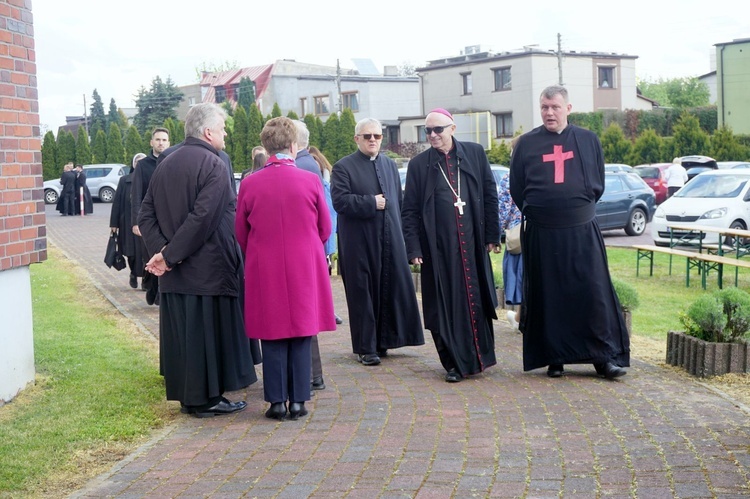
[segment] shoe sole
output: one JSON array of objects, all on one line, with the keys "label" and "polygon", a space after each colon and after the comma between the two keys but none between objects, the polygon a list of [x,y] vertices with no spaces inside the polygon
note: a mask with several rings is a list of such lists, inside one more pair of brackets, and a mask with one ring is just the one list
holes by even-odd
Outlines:
[{"label": "shoe sole", "polygon": [[367,361],[357,358],[358,362],[366,366],[373,366],[378,365],[382,362],[380,360],[374,361]]}]

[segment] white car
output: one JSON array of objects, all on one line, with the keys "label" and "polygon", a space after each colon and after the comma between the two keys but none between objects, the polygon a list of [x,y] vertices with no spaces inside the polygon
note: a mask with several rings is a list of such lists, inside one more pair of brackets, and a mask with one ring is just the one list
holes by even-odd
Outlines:
[{"label": "white car", "polygon": [[[674,195],[657,208],[651,225],[653,242],[659,246],[668,246],[670,242],[670,224],[685,226],[691,225],[746,229],[750,228],[750,169],[709,170],[696,176]],[[716,244],[719,237],[715,234],[706,234],[703,243]],[[680,237],[686,233],[674,231],[672,237]]]},{"label": "white car", "polygon": [[[91,165],[83,165],[83,169],[86,174],[86,184],[91,194],[92,198],[98,198],[101,202],[112,203],[120,177],[128,174],[131,168],[123,164],[95,164]],[[45,181],[43,184],[44,192],[44,199],[46,204],[54,204],[58,201],[62,188],[59,179]]]}]

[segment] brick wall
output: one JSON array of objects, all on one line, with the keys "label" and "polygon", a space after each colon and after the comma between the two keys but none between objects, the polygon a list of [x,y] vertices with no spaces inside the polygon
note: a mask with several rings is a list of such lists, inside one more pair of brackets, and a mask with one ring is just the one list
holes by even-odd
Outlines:
[{"label": "brick wall", "polygon": [[45,205],[43,200],[40,132],[31,0],[0,0],[0,271],[44,261],[47,256]]}]

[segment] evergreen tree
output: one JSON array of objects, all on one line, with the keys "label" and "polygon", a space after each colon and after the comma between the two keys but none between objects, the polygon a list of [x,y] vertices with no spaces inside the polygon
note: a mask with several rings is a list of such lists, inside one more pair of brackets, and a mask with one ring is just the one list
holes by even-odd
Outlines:
[{"label": "evergreen tree", "polygon": [[249,77],[243,77],[240,81],[238,89],[237,103],[239,107],[243,107],[246,113],[250,113],[250,107],[254,105],[256,97],[255,90],[255,84]]},{"label": "evergreen tree", "polygon": [[356,123],[353,113],[348,107],[341,112],[339,120],[338,143],[337,149],[340,159],[354,152],[358,149],[357,145],[354,139]]},{"label": "evergreen tree", "polygon": [[107,126],[113,123],[117,124],[121,129],[126,125],[127,125],[127,121],[121,121],[121,115],[113,97],[110,102],[108,115],[107,116]]},{"label": "evergreen tree", "polygon": [[233,131],[226,129],[225,146],[224,151],[230,158],[232,165],[233,171],[237,171],[238,166],[234,163],[233,158],[235,153],[234,152],[236,146],[235,142],[236,142]]},{"label": "evergreen tree", "polygon": [[711,146],[709,155],[718,161],[729,161],[747,158],[750,154],[747,147],[743,146],[728,127],[721,127],[715,131],[711,137],[710,142]]},{"label": "evergreen tree", "polygon": [[127,128],[125,139],[125,156],[129,163],[126,161],[126,165],[132,165],[132,158],[138,153],[146,152],[143,148],[142,139],[136,127],[132,125]]},{"label": "evergreen tree", "polygon": [[122,134],[120,128],[116,123],[109,126],[109,133],[107,139],[107,163],[126,163],[125,156],[125,152]]},{"label": "evergreen tree", "polygon": [[[168,130],[168,134],[170,139],[170,144],[172,144],[172,138],[175,137],[177,128],[176,121],[171,118],[167,118],[162,125],[162,127]],[[176,143],[178,142],[173,142]]]},{"label": "evergreen tree", "polygon": [[279,117],[283,116],[280,107],[278,103],[274,103],[274,105],[272,109],[271,116],[269,119]]},{"label": "evergreen tree", "polygon": [[89,122],[92,127],[97,125],[102,128],[102,129],[106,127],[106,118],[103,103],[101,98],[98,93],[94,88],[92,96],[93,101],[90,110],[90,115]]},{"label": "evergreen tree", "polygon": [[150,89],[140,88],[136,97],[136,108],[139,110],[134,118],[134,123],[141,133],[149,132],[155,127],[160,126],[168,118],[177,119],[175,108],[176,109],[182,99],[183,94],[176,86],[168,76],[167,81],[162,81],[160,77],[156,76],[152,81]]},{"label": "evergreen tree", "polygon": [[41,150],[43,178],[44,181],[59,178],[60,173],[57,164],[57,144],[55,140],[55,137],[52,131],[47,131],[44,137]]},{"label": "evergreen tree", "polygon": [[79,125],[76,137],[76,162],[80,164],[92,164],[92,155],[89,143],[89,138],[83,125]]},{"label": "evergreen tree", "polygon": [[58,170],[62,173],[62,167],[69,162],[75,162],[75,139],[71,133],[65,130],[60,130],[57,137],[57,152],[56,157]]},{"label": "evergreen tree", "polygon": [[299,120],[299,115],[298,117],[297,113],[292,110],[291,110],[287,113],[287,117],[290,119],[295,120]]},{"label": "evergreen tree", "polygon": [[103,130],[101,124],[97,123],[89,125],[89,133],[90,141],[93,142],[93,140],[96,136],[98,133],[98,131]]},{"label": "evergreen tree", "polygon": [[656,163],[661,161],[662,140],[653,129],[649,128],[641,133],[636,140],[628,157],[626,163],[632,165]]},{"label": "evergreen tree", "polygon": [[174,138],[170,137],[170,144],[176,144],[185,141],[185,130],[183,121],[178,121],[177,124]]},{"label": "evergreen tree", "polygon": [[631,142],[626,138],[622,129],[617,123],[613,122],[606,129],[603,133],[601,138],[601,142],[604,154],[604,160],[608,163],[625,163],[630,153],[632,146]]},{"label": "evergreen tree", "polygon": [[118,120],[118,126],[120,126],[122,130],[130,126],[130,121],[124,112],[121,108],[118,108],[117,111],[119,117]]},{"label": "evergreen tree", "polygon": [[225,101],[221,103],[220,107],[224,110],[227,115],[228,118],[233,116],[234,112],[234,108],[231,101],[227,100],[225,100]]},{"label": "evergreen tree", "polygon": [[679,118],[673,129],[674,148],[676,156],[695,155],[702,155],[709,151],[709,136],[700,128],[699,119],[685,112]]},{"label": "evergreen tree", "polygon": [[322,150],[321,141],[321,130],[318,125],[318,121],[317,121],[315,116],[311,114],[308,114],[304,116],[303,120],[307,126],[310,134],[309,145],[314,146],[321,150]]},{"label": "evergreen tree", "polygon": [[107,159],[107,136],[103,130],[99,129],[96,134],[92,142],[91,148],[92,152],[92,163],[106,163]]},{"label": "evergreen tree", "polygon": [[233,164],[242,170],[252,165],[251,154],[252,147],[248,147],[249,141],[248,133],[249,129],[249,123],[247,114],[244,107],[238,105],[234,117],[233,140],[232,160]]},{"label": "evergreen tree", "polygon": [[340,122],[337,114],[333,113],[328,118],[323,127],[322,131],[323,153],[329,160],[333,164],[339,160],[340,156],[338,155],[339,139],[339,126]]},{"label": "evergreen tree", "polygon": [[489,151],[487,154],[488,159],[492,164],[509,165],[511,152],[509,147],[506,141],[500,141],[499,143],[493,140]]},{"label": "evergreen tree", "polygon": [[261,146],[260,136],[263,126],[263,120],[261,112],[257,106],[253,105],[248,116],[248,135],[247,146],[251,151],[253,147]]}]

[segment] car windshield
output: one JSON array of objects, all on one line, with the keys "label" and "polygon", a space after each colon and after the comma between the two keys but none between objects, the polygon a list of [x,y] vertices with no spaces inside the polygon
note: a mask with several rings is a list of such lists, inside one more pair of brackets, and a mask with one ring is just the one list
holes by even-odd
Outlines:
[{"label": "car windshield", "polygon": [[698,175],[675,194],[675,197],[698,198],[732,198],[738,196],[747,182],[748,176],[718,175]]},{"label": "car windshield", "polygon": [[660,171],[658,167],[643,167],[641,168],[636,168],[635,171],[641,178],[658,179]]}]

